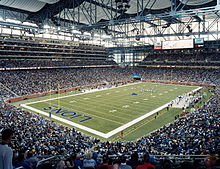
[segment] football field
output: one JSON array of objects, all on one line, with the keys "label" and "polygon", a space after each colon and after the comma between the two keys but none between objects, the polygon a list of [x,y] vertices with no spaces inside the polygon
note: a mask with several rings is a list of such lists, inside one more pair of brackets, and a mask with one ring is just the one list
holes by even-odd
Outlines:
[{"label": "football field", "polygon": [[166,84],[161,84],[145,82],[138,83],[133,83],[117,87],[106,89],[87,92],[83,93],[71,94],[63,96],[57,95],[57,97],[44,99],[21,104],[22,107],[37,113],[47,116],[51,118],[75,127],[104,138],[108,138],[139,122],[144,119],[167,107],[168,104],[178,96],[179,96],[192,91],[198,89],[198,86],[186,86]]}]

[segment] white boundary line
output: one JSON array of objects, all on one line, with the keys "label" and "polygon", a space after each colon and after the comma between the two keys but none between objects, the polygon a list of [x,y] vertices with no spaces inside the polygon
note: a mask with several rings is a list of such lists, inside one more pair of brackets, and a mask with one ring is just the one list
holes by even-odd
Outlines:
[{"label": "white boundary line", "polygon": [[[162,106],[152,111],[151,111],[144,115],[139,117],[138,118],[131,121],[111,131],[107,133],[105,133],[89,128],[79,124],[73,122],[62,118],[51,114],[51,118],[52,118],[70,125],[78,128],[89,132],[93,134],[95,134],[104,138],[108,138],[133,125],[146,118],[163,109],[167,107],[171,102],[171,101]],[[29,104],[38,103],[36,102],[31,102],[33,103],[21,104],[22,108],[23,107],[38,113],[42,114],[46,116],[48,116],[49,113],[47,113],[43,111],[37,109],[29,106],[27,105]],[[187,93],[193,93],[201,89],[203,87],[199,87],[199,88],[193,90]],[[37,102],[41,102],[43,101],[39,101]],[[46,99],[49,100],[51,99]],[[64,97],[66,97],[65,95]]]},{"label": "white boundary line", "polygon": [[[105,136],[106,134],[90,128],[84,126],[73,122],[60,117],[56,116],[52,114],[51,113],[51,118],[52,118],[65,123],[76,127],[90,132],[97,135],[101,136],[105,138],[108,138]],[[50,114],[46,112],[45,112],[29,106],[24,104],[21,104],[21,106],[28,109],[41,114],[47,116]]]},{"label": "white boundary line", "polygon": [[[105,88],[103,89],[90,91],[85,93],[81,93],[70,95],[64,96],[57,98],[57,97],[43,100],[27,103],[24,104],[26,105],[33,104],[47,101],[54,100],[62,98],[72,97],[73,96],[82,95],[90,93],[99,92],[99,91],[108,90],[114,89],[117,87],[115,87],[110,88]],[[138,83],[133,83],[120,86],[118,86],[117,88],[126,86],[135,85],[140,83],[144,83],[142,82],[136,82]]]}]

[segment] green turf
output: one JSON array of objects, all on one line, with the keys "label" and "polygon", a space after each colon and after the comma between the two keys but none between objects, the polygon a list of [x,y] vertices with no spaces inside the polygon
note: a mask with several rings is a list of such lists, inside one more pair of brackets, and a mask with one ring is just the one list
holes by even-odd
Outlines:
[{"label": "green turf", "polygon": [[[189,107],[185,110],[184,110],[177,108],[171,108],[171,109],[167,111],[166,109],[161,110],[155,119],[155,115],[153,115],[132,126],[125,130],[124,133],[123,138],[120,133],[119,133],[108,139],[108,140],[119,141],[125,140],[128,141],[132,141],[137,139],[143,137],[143,135],[146,135],[169,123],[173,122],[175,120],[175,116],[180,114],[185,111],[186,112],[190,112],[193,107]],[[204,104],[213,94],[211,88],[204,87],[200,92],[200,96],[201,94],[203,97],[194,107],[197,108],[198,108]]]},{"label": "green turf", "polygon": [[[44,109],[50,106],[54,106],[58,107],[56,110],[51,112],[59,117],[61,113],[55,113],[61,108],[63,112],[74,112],[78,114],[76,115],[82,114],[93,118],[82,122],[79,121],[85,120],[87,117],[80,116],[70,119],[67,116],[66,118],[74,122],[96,130],[105,133],[109,132],[157,108],[165,104],[174,99],[178,96],[197,88],[196,86],[181,86],[169,85],[150,83],[139,83],[137,84],[131,84],[120,87],[99,91],[78,95],[70,94],[74,96],[64,98],[63,99],[61,95],[59,99],[46,101],[38,103],[29,104],[29,106],[33,107],[39,110],[42,110],[49,113],[51,110],[48,111]],[[65,113],[65,115],[69,115],[72,113]],[[130,95],[134,93],[139,95]],[[42,97],[41,99],[45,100],[46,98]],[[154,90],[152,92],[147,90]]]}]

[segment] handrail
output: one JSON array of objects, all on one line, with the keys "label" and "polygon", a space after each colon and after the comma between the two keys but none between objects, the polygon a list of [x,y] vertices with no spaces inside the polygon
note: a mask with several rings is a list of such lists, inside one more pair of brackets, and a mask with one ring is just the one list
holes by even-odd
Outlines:
[{"label": "handrail", "polygon": [[53,157],[49,157],[41,160],[37,162],[36,168],[43,162],[53,159],[58,156],[51,156]]}]

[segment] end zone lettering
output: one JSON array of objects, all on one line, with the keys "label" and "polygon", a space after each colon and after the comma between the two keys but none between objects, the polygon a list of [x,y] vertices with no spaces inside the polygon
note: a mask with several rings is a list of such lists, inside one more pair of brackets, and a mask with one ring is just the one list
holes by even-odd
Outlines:
[{"label": "end zone lettering", "polygon": [[45,111],[49,111],[49,113],[55,114],[59,114],[64,117],[68,117],[66,118],[71,119],[79,117],[83,117],[85,118],[81,120],[78,122],[82,122],[92,119],[92,117],[82,114],[79,114],[75,112],[70,111],[60,108],[59,108],[56,106],[50,106],[42,109]]}]

